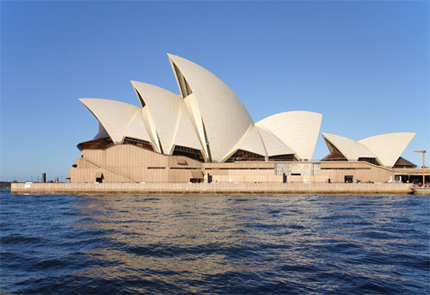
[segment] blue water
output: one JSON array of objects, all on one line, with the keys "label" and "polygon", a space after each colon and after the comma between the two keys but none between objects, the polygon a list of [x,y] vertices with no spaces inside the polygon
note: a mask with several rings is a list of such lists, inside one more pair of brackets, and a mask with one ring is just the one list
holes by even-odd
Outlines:
[{"label": "blue water", "polygon": [[221,195],[213,196],[179,195],[100,195],[94,196],[58,195],[12,195],[7,191],[1,191],[1,292],[31,294],[138,294],[142,293],[231,294],[379,294],[387,293],[406,294],[430,294],[430,283],[430,197],[416,196]]}]

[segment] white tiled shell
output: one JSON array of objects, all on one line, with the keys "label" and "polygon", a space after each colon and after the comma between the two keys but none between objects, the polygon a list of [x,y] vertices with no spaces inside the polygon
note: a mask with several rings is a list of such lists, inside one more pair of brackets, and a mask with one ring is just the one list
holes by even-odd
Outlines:
[{"label": "white tiled shell", "polygon": [[177,131],[175,132],[174,145],[184,146],[203,151],[204,150],[198,139],[196,131],[193,125],[185,104],[186,103],[180,104],[177,127]]},{"label": "white tiled shell", "polygon": [[151,143],[153,143],[152,142],[148,133],[146,127],[144,123],[144,116],[142,111],[139,107],[139,111],[136,112],[134,117],[132,118],[127,127],[125,132],[124,133],[124,137],[131,137],[133,138],[145,140]]},{"label": "white tiled shell", "polygon": [[399,132],[397,133],[390,133],[378,135],[366,138],[358,141],[358,142],[366,146],[369,150],[375,154],[380,162],[385,166],[392,167],[396,162],[403,152],[415,135],[417,133],[409,132]]},{"label": "white tiled shell", "polygon": [[[243,135],[253,123],[251,118],[242,103],[228,86],[224,84],[221,80],[204,68],[186,59],[170,54],[168,56],[171,63],[177,67],[187,81],[197,102],[197,106],[202,118],[210,148],[211,155],[214,162],[221,162],[239,142]],[[192,116],[195,125],[201,124],[196,117]],[[206,140],[202,139],[201,133],[199,133],[201,142],[205,143]]]},{"label": "white tiled shell", "polygon": [[249,132],[245,133],[245,137],[239,145],[231,152],[233,153],[237,150],[243,150],[247,151],[266,157],[266,151],[263,144],[261,137],[257,129],[257,127],[253,126],[251,126]]},{"label": "white tiled shell", "polygon": [[162,88],[146,83],[135,81],[131,81],[133,86],[142,98],[149,113],[152,120],[149,120],[149,124],[153,125],[156,134],[154,136],[158,136],[159,138],[165,154],[172,154],[175,145],[179,145],[196,149],[201,150],[201,146],[198,139],[182,97]]},{"label": "white tiled shell", "polygon": [[93,138],[96,139],[105,138],[109,137],[109,135],[101,123],[99,121],[99,130],[95,137]]},{"label": "white tiled shell", "polygon": [[311,160],[312,158],[315,147],[317,141],[322,119],[322,114],[305,111],[292,111],[290,112],[284,112],[270,116],[256,123],[256,126],[263,127],[267,130],[269,130],[293,150],[298,158]]},{"label": "white tiled shell", "polygon": [[182,98],[175,94],[162,88],[146,83],[135,81],[131,81],[132,85],[142,98],[145,104],[144,108],[148,108],[148,112],[151,114],[152,122],[148,121],[151,125],[154,124],[155,133],[153,137],[159,137],[164,153],[167,154],[171,151],[173,144],[174,133],[177,122],[178,111]]},{"label": "white tiled shell", "polygon": [[[141,108],[133,105],[117,101],[104,99],[86,98],[81,98],[80,101],[85,105],[101,124],[109,135],[115,144],[121,144],[126,134],[130,134],[131,137],[133,137],[151,142],[149,135],[145,127],[144,129],[143,118]],[[137,124],[140,127],[136,127]]]},{"label": "white tiled shell", "polygon": [[358,145],[356,141],[348,138],[333,134],[326,133],[322,133],[323,138],[334,146],[344,155],[347,160],[352,161],[358,161],[359,155],[359,149]]},{"label": "white tiled shell", "polygon": [[373,153],[363,144],[359,142],[357,142],[358,150],[358,154],[359,158],[377,158],[377,156]]},{"label": "white tiled shell", "polygon": [[322,133],[323,137],[332,144],[350,161],[356,161],[360,158],[375,158],[384,166],[393,167],[396,162],[412,139],[415,135],[415,133],[409,132],[402,132],[398,133],[391,133],[373,136],[357,141],[344,137],[332,134]]},{"label": "white tiled shell", "polygon": [[266,152],[268,157],[282,155],[295,155],[295,151],[294,151],[289,147],[275,135],[270,131],[266,129],[263,127],[255,126],[258,131],[263,141]]},{"label": "white tiled shell", "polygon": [[208,160],[208,153],[205,136],[202,117],[200,112],[196,98],[194,94],[192,94],[188,96],[186,100],[184,100],[190,119],[195,131],[201,146],[202,146],[203,150],[204,158]]}]

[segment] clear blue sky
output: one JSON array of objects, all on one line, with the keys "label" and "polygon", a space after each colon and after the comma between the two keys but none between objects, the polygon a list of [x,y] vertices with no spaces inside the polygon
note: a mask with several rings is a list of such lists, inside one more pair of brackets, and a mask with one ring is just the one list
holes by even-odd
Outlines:
[{"label": "clear blue sky", "polygon": [[[77,99],[84,97],[112,99],[139,105],[129,80],[147,82],[179,93],[166,53],[179,55],[199,64],[215,74],[233,90],[245,105],[255,122],[278,112],[298,110],[315,111],[323,114],[321,132],[332,133],[358,140],[373,135],[394,132],[414,132],[418,133],[402,155],[421,167],[421,155],[412,152],[416,149],[429,149],[429,1],[354,1],[194,2],[171,2],[37,1],[23,2],[1,1],[1,180],[35,180],[45,171],[50,180],[57,176],[64,180],[76,157],[81,156],[75,144],[93,138],[98,129],[98,122]],[[329,152],[320,135],[313,158],[319,160]]]}]

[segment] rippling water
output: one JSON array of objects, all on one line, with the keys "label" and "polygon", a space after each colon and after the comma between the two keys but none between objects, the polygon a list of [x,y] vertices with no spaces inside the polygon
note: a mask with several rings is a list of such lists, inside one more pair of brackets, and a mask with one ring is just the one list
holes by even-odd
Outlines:
[{"label": "rippling water", "polygon": [[1,292],[10,293],[77,294],[160,293],[285,294],[322,293],[367,294],[371,293],[428,294],[430,290],[429,233],[429,197],[412,196],[224,195],[100,195],[94,196],[58,195],[12,195],[7,191],[1,191]]}]

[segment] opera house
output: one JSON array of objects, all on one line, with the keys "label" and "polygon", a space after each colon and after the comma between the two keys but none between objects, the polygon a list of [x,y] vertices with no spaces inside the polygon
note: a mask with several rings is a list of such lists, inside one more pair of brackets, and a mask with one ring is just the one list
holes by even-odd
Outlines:
[{"label": "opera house", "polygon": [[390,181],[402,176],[396,170],[407,171],[417,167],[400,156],[416,133],[393,133],[380,135],[357,141],[332,134],[322,133],[330,153],[320,161],[311,161],[321,126],[322,114],[304,111],[292,111],[276,114],[254,123],[243,104],[228,86],[206,69],[184,58],[167,54],[180,91],[180,96],[157,86],[135,81],[131,82],[141,106],[111,100],[90,98],[79,99],[99,121],[99,130],[94,139],[77,144],[81,154],[70,169],[68,178],[73,183],[201,182],[317,182]]}]

